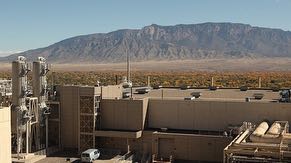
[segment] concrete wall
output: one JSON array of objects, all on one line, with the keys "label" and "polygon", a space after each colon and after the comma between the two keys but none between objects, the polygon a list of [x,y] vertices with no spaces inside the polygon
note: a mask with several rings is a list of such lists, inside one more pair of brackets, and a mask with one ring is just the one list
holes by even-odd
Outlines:
[{"label": "concrete wall", "polygon": [[0,107],[0,162],[3,163],[10,163],[11,161],[11,129],[10,108],[6,107],[4,108]]},{"label": "concrete wall", "polygon": [[79,126],[78,119],[79,97],[79,88],[75,86],[63,86],[65,87],[60,87],[60,94],[61,114],[61,144],[63,148],[77,148],[78,144],[78,130]]},{"label": "concrete wall", "polygon": [[196,101],[174,100],[167,100],[149,99],[148,120],[148,127],[153,128],[160,128],[164,127],[172,129],[199,130],[222,131],[226,129],[230,125],[241,125],[245,121],[259,123],[264,120],[274,121],[275,120],[280,120],[287,121],[291,122],[291,104],[285,103],[257,102],[248,102],[204,101]]},{"label": "concrete wall", "polygon": [[221,162],[223,159],[223,149],[231,142],[231,138],[227,137],[220,136],[202,135],[186,134],[164,133],[160,133],[152,131],[144,131],[142,137],[138,139],[115,138],[103,137],[99,138],[99,142],[96,142],[96,148],[117,149],[126,152],[129,146],[130,151],[138,151],[141,155],[154,154],[158,157],[162,157],[165,159],[169,158],[171,154],[176,160],[189,160],[210,161]]},{"label": "concrete wall", "polygon": [[147,109],[147,99],[138,99],[130,100],[126,99],[126,100],[103,99],[101,102],[101,121],[102,129],[123,130],[131,130],[133,131],[142,130],[144,127]]},{"label": "concrete wall", "polygon": [[107,99],[122,98],[122,86],[120,85],[111,85],[109,86],[102,86],[101,91],[102,97],[103,99]]},{"label": "concrete wall", "polygon": [[186,160],[212,161],[219,162],[223,160],[223,149],[231,142],[231,138],[227,137],[220,136],[204,135],[180,134],[170,133],[153,133],[153,153],[160,157],[169,158],[171,155],[175,158],[173,159]]}]

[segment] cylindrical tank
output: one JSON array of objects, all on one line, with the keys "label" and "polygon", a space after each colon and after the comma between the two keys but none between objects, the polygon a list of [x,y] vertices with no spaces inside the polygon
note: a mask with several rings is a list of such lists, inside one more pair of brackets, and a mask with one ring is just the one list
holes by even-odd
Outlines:
[{"label": "cylindrical tank", "polygon": [[280,123],[276,122],[275,123],[274,122],[268,131],[267,134],[275,135],[279,135],[281,132],[281,127]]},{"label": "cylindrical tank", "polygon": [[257,136],[261,136],[265,134],[269,127],[268,123],[267,122],[264,122],[260,123],[260,124],[255,130],[252,134],[252,135]]}]

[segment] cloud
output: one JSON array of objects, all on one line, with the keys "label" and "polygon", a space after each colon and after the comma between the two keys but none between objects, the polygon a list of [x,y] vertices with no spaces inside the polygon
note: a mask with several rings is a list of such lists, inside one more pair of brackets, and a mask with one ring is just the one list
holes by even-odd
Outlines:
[{"label": "cloud", "polygon": [[19,53],[23,52],[24,51],[16,50],[14,51],[0,51],[0,57],[2,57],[7,56],[12,54]]}]

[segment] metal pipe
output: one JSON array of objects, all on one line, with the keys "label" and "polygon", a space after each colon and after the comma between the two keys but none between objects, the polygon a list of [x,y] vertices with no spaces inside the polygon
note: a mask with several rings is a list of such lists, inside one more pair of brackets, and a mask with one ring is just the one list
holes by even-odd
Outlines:
[{"label": "metal pipe", "polygon": [[147,76],[147,84],[149,88],[151,84],[150,85],[151,80],[150,82],[150,76]]},{"label": "metal pipe", "polygon": [[131,81],[130,76],[131,78],[130,74],[131,76],[130,71],[130,57],[128,53],[127,48],[126,48],[127,62],[127,82],[129,83]]},{"label": "metal pipe", "polygon": [[233,143],[237,144],[241,143],[248,135],[250,132],[250,131],[248,128],[244,133],[240,135],[240,137]]},{"label": "metal pipe", "polygon": [[118,85],[118,75],[115,75],[115,84]]},{"label": "metal pipe", "polygon": [[46,116],[46,123],[45,121],[46,125],[45,123],[46,127],[46,153],[48,149],[48,116]]},{"label": "metal pipe", "polygon": [[29,144],[29,121],[27,121],[26,128],[26,155],[28,155],[29,151],[29,146],[28,148]]},{"label": "metal pipe", "polygon": [[258,80],[258,88],[261,88],[261,77],[259,77]]}]

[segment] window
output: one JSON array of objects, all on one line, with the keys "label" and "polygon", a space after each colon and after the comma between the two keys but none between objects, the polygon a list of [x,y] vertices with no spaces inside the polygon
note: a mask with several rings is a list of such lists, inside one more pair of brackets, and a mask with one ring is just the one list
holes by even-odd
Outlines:
[{"label": "window", "polygon": [[89,157],[89,154],[85,153],[84,154],[83,152],[82,157]]}]

